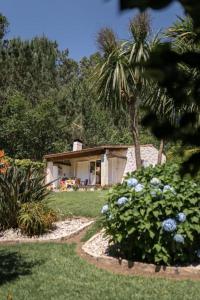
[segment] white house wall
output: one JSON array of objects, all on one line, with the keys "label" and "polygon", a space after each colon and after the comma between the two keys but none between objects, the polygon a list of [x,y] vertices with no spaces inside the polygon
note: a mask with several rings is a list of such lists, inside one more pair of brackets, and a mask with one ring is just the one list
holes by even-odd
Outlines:
[{"label": "white house wall", "polygon": [[109,162],[108,158],[107,153],[101,155],[101,185],[104,186],[109,184]]},{"label": "white house wall", "polygon": [[108,161],[108,184],[111,185],[109,184],[114,184],[115,182],[114,174],[116,167],[116,158],[109,158]]},{"label": "white house wall", "polygon": [[89,161],[83,161],[81,162],[77,162],[76,169],[76,176],[78,179],[79,177],[81,181],[85,181],[87,179],[88,181],[90,176],[89,171]]},{"label": "white house wall", "polygon": [[122,179],[126,165],[126,160],[118,157],[112,157],[114,158],[109,158],[108,163],[109,172],[107,173],[109,174],[108,183],[109,185],[112,184],[120,183],[122,180]]},{"label": "white house wall", "polygon": [[65,176],[69,178],[71,173],[71,166],[67,165],[60,165],[62,169],[61,170],[61,175],[62,177]]},{"label": "white house wall", "polygon": [[48,163],[47,161],[46,174],[46,183],[48,183],[52,181],[53,179],[53,162],[49,161]]}]

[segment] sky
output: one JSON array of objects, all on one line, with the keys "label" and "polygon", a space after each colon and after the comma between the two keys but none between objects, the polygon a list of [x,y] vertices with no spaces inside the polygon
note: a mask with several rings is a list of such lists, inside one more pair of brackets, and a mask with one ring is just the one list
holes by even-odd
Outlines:
[{"label": "sky", "polygon": [[[0,0],[0,12],[6,16],[10,23],[9,33],[6,38],[20,37],[24,39],[29,39],[35,36],[45,35],[50,39],[57,41],[60,49],[69,49],[70,57],[76,60],[80,60],[84,56],[88,56],[97,51],[96,39],[96,35],[100,28],[107,26],[113,28],[117,34],[119,38],[128,38],[128,25],[130,18],[138,11],[132,10],[120,13],[118,7],[118,0]],[[161,29],[166,28],[174,22],[177,16],[183,14],[180,6],[176,2],[166,10],[151,13],[153,30],[157,32]]]}]

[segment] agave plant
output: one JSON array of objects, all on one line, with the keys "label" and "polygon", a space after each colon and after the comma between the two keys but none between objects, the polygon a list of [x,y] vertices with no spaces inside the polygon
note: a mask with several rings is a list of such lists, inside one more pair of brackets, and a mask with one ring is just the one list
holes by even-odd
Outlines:
[{"label": "agave plant", "polygon": [[44,199],[48,196],[50,192],[47,188],[47,186],[52,183],[45,184],[45,176],[37,170],[30,167],[26,169],[11,165],[6,171],[5,173],[0,174],[0,228],[2,229],[9,228],[13,227],[13,228],[17,227],[17,223],[18,213],[23,203],[34,202],[42,201]]}]

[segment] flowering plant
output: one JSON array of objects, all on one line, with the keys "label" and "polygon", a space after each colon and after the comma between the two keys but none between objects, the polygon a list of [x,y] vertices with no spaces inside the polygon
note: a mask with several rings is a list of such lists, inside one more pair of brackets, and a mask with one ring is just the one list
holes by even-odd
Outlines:
[{"label": "flowering plant", "polygon": [[164,220],[162,224],[162,227],[164,231],[168,232],[172,232],[176,230],[177,224],[176,226],[176,221],[173,219],[169,218],[165,220]]},{"label": "flowering plant", "polygon": [[108,194],[107,205],[103,212],[104,226],[106,230],[106,234],[110,236],[116,247],[118,255],[125,258],[160,264],[192,263],[200,260],[200,188],[194,181],[187,179],[182,179],[179,175],[177,166],[168,166],[167,164],[163,166],[143,168],[127,176],[122,184],[115,185]]}]

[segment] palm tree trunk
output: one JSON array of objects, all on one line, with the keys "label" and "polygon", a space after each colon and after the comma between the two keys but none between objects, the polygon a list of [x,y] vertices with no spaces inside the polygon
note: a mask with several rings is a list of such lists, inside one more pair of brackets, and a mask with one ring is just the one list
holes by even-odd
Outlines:
[{"label": "palm tree trunk", "polygon": [[135,148],[135,152],[136,168],[137,169],[141,168],[142,164],[141,157],[140,143],[139,138],[138,121],[138,112],[137,108],[135,104],[135,100],[134,102],[133,99],[130,99],[130,108],[129,113],[130,111],[130,124],[133,140]]},{"label": "palm tree trunk", "polygon": [[164,148],[164,141],[165,140],[161,139],[160,144],[158,155],[158,157],[157,164],[160,165],[162,164],[162,156]]}]

